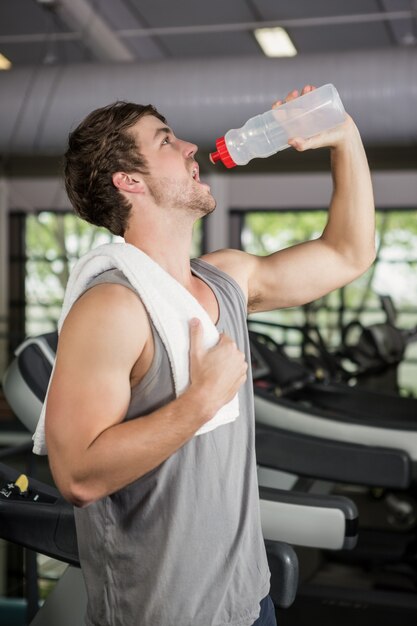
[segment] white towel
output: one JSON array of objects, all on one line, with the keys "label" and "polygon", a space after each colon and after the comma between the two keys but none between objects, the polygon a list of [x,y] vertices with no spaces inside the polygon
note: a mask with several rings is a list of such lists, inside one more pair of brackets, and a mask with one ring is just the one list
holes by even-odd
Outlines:
[{"label": "white towel", "polygon": [[[74,303],[85,290],[93,278],[107,270],[115,268],[120,269],[138,293],[167,351],[172,371],[176,396],[178,397],[186,388],[189,382],[189,320],[194,317],[199,318],[203,331],[203,345],[207,349],[215,345],[219,338],[219,333],[205,310],[195,298],[177,281],[167,272],[147,255],[133,245],[125,243],[113,243],[97,247],[85,255],[77,262],[70,275],[65,294],[62,311],[58,323],[59,332],[68,313]],[[201,427],[195,434],[198,435],[209,432],[221,425],[234,421],[239,415],[238,394],[217,412],[214,417]],[[48,392],[47,392],[38,424],[33,438],[34,442],[33,450],[34,454],[47,454],[44,424]]]}]

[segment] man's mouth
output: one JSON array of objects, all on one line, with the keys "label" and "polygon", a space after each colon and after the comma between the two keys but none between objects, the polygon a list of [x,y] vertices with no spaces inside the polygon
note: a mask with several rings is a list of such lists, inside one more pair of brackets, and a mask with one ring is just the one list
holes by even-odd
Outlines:
[{"label": "man's mouth", "polygon": [[198,165],[195,164],[192,169],[192,178],[198,182],[200,182],[199,173],[199,169]]},{"label": "man's mouth", "polygon": [[209,185],[200,181],[199,171],[199,167],[197,163],[194,163],[192,169],[191,168],[191,173],[193,180],[194,180],[207,190],[210,191],[210,189]]}]

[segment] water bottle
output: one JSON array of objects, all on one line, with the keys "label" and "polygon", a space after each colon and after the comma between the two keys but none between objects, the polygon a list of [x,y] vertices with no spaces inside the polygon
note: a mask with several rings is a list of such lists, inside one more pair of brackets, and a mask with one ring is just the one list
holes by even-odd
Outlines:
[{"label": "water bottle", "polygon": [[251,159],[260,157],[264,158],[289,147],[288,140],[295,137],[308,138],[318,133],[334,127],[344,122],[346,114],[338,92],[332,84],[327,84],[318,88],[266,112],[249,119],[243,127],[229,130],[225,135],[216,140],[216,146],[217,150],[209,155],[213,164],[220,160],[228,168],[247,164]]}]

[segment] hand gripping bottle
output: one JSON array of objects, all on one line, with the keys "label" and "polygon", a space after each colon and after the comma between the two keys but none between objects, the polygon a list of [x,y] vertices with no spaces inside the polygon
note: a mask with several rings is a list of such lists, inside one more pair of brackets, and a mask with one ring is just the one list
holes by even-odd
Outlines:
[{"label": "hand gripping bottle", "polygon": [[216,140],[216,151],[210,154],[210,159],[213,164],[220,160],[228,169],[238,165],[245,165],[253,158],[270,156],[275,153],[289,147],[288,140],[295,137],[308,138],[320,132],[327,130],[344,122],[346,114],[338,93],[333,84],[327,84],[281,105],[276,108],[249,119],[243,127],[229,130],[225,135]]}]

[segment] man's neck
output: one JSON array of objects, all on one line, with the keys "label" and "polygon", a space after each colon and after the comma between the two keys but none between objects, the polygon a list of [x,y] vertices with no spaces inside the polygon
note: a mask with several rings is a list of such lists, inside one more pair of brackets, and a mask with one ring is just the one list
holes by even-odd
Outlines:
[{"label": "man's neck", "polygon": [[143,232],[133,231],[127,233],[125,237],[125,242],[135,246],[144,252],[170,274],[174,278],[185,287],[189,288],[192,277],[190,265],[190,255],[192,236],[192,232],[183,232],[180,234],[170,231],[158,229],[158,233],[154,231],[144,236]]}]

